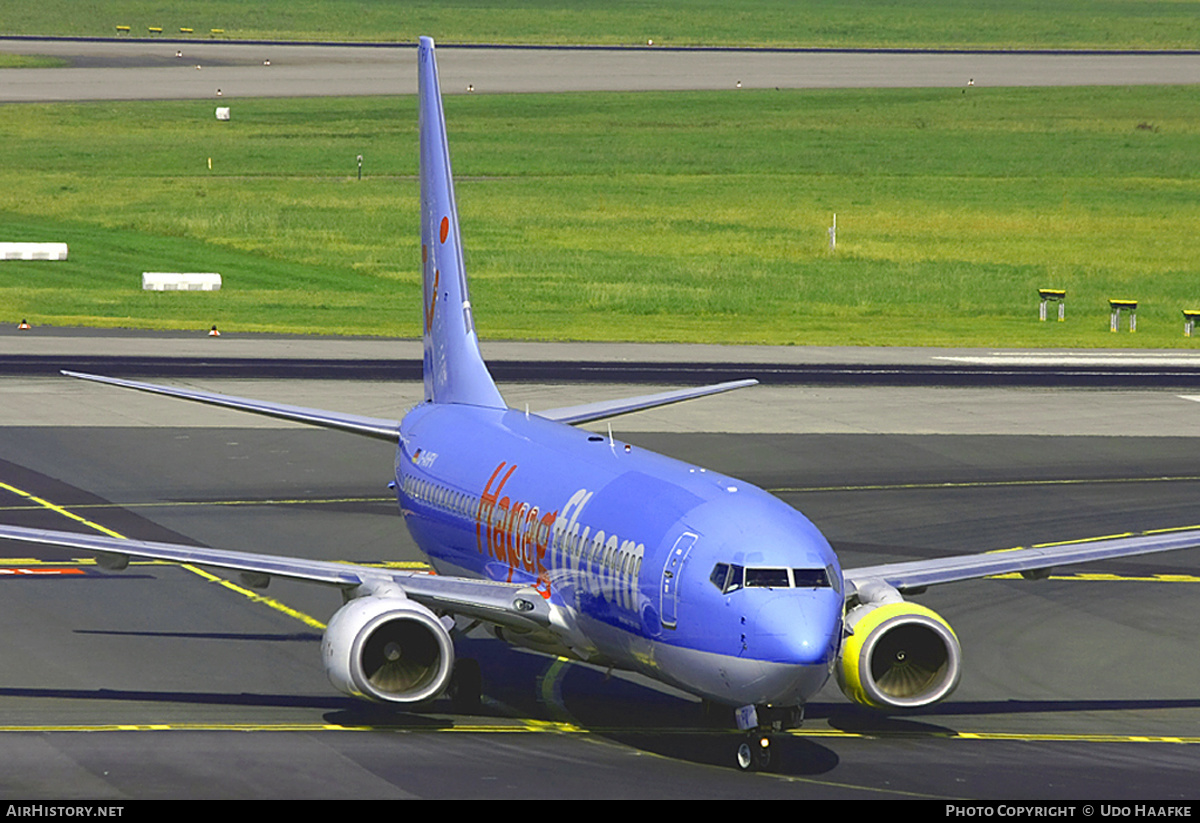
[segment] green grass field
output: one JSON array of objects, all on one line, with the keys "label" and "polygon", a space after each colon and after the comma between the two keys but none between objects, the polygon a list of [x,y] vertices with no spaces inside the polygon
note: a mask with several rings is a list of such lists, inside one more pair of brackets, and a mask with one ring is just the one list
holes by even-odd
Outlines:
[{"label": "green grass field", "polygon": [[149,27],[163,28],[163,37],[180,37],[179,28],[192,28],[194,37],[210,37],[210,29],[219,28],[226,39],[254,39],[413,41],[420,34],[430,34],[443,43],[629,44],[758,46],[996,48],[1200,48],[1200,2],[1193,0],[981,0],[969,3],[958,0],[805,0],[743,0],[735,5],[722,0],[572,0],[288,0],[177,0],[169,5],[153,0],[109,0],[84,3],[77,0],[0,0],[0,34],[114,36],[118,25],[129,26],[131,36],[149,36]]},{"label": "green grass field", "polygon": [[[450,97],[445,100],[470,274],[481,335],[490,338],[660,340],[811,344],[1183,346],[1181,308],[1200,308],[1200,101],[1191,87],[1149,88],[783,91]],[[0,263],[0,317],[41,323],[324,332],[415,336],[419,330],[415,101],[411,98],[236,101],[231,122],[218,123],[209,101],[11,106],[0,120],[0,225],[5,239],[70,242],[67,263]],[[141,271],[221,271],[227,284],[220,293],[147,294],[139,289]],[[1108,297],[1140,299],[1138,334],[1108,333]],[[1068,289],[1068,323],[1036,322],[1038,287]],[[826,231],[836,211],[839,247],[831,254]],[[364,154],[366,179],[355,180],[355,155]]]},{"label": "green grass field", "polygon": [[0,69],[11,68],[55,68],[68,66],[70,62],[65,59],[35,55],[17,55],[0,53]]}]

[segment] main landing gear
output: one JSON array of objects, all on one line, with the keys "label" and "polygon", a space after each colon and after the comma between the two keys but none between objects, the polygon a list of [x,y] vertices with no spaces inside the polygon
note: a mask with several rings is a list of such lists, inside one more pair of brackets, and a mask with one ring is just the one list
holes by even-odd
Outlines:
[{"label": "main landing gear", "polygon": [[471,658],[459,658],[455,663],[447,692],[452,704],[453,711],[458,714],[476,714],[480,708],[482,699],[482,677],[480,667],[477,661]]},{"label": "main landing gear", "polygon": [[778,765],[778,756],[773,754],[772,735],[786,729],[798,727],[803,721],[803,707],[777,707],[748,705],[736,710],[735,715],[739,729],[746,733],[735,749],[735,763],[741,771],[762,771]]}]

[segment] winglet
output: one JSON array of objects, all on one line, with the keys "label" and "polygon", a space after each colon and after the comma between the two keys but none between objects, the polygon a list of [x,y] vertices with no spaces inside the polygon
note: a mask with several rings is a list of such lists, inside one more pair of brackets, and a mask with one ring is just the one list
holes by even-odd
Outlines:
[{"label": "winglet", "polygon": [[454,403],[501,408],[507,408],[482,359],[474,326],[465,270],[434,45],[432,38],[420,37],[418,51],[420,162],[424,369],[425,401],[439,403]]}]

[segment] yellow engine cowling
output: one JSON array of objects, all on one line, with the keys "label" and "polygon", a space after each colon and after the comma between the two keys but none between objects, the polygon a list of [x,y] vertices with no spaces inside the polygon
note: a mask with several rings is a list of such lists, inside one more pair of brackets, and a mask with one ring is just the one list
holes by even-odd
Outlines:
[{"label": "yellow engine cowling", "polygon": [[926,706],[946,698],[956,687],[960,678],[961,652],[956,636],[946,621],[930,609],[909,601],[861,604],[847,613],[845,623],[849,631],[836,667],[836,676],[844,694],[859,704],[878,709],[900,709]]}]

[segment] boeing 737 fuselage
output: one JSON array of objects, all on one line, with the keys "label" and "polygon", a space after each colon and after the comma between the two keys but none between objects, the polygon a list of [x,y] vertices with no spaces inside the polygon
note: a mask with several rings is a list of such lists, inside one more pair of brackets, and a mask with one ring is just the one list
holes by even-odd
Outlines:
[{"label": "boeing 737 fuselage", "polygon": [[400,505],[412,535],[440,573],[518,582],[536,590],[553,605],[563,624],[555,633],[527,638],[526,644],[598,663],[640,671],[714,701],[741,706],[749,704],[802,705],[827,682],[840,647],[843,603],[841,570],[827,541],[801,513],[752,485],[596,435],[516,411],[427,404],[412,411],[402,422],[396,470]]}]

